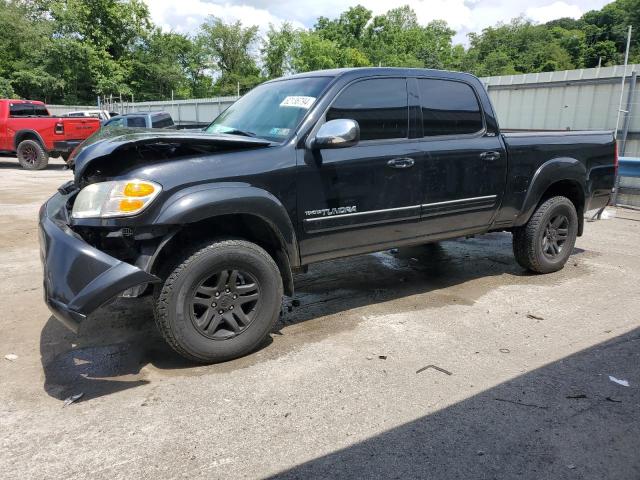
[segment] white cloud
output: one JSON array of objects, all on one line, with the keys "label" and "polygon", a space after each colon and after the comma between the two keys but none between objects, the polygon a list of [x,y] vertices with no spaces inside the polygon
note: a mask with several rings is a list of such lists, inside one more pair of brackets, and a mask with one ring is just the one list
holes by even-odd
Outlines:
[{"label": "white cloud", "polygon": [[[215,3],[203,0],[182,0],[178,2],[171,0],[145,0],[149,8],[151,16],[154,22],[165,30],[171,30],[181,33],[194,33],[210,14],[229,22],[240,20],[245,26],[256,25],[262,30],[266,30],[269,24],[279,25],[285,20],[272,14],[269,10],[252,6],[247,4]],[[304,26],[299,22],[292,19],[291,23],[298,27]]]},{"label": "white cloud", "polygon": [[184,33],[193,33],[208,15],[215,15],[227,21],[241,20],[244,25],[257,25],[264,31],[270,22],[278,26],[285,20],[297,27],[312,27],[319,15],[334,18],[350,7],[360,4],[373,11],[374,15],[382,14],[391,9],[409,4],[414,10],[422,24],[438,19],[444,20],[458,32],[454,41],[466,44],[466,34],[470,32],[478,32],[487,27],[523,15],[537,22],[543,22],[562,17],[576,18],[588,10],[602,7],[608,0],[436,0],[177,0],[145,0],[149,6],[153,21],[167,30],[171,29]]},{"label": "white cloud", "polygon": [[583,12],[579,6],[567,4],[563,1],[557,1],[552,4],[538,7],[531,7],[526,10],[526,17],[527,17],[537,22],[544,23],[554,19],[568,17],[576,19],[582,16]]}]

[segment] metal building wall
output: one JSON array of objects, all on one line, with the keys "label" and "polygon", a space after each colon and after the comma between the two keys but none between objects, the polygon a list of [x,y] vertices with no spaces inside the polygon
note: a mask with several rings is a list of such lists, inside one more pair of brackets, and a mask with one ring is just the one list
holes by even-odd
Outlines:
[{"label": "metal building wall", "polygon": [[[620,97],[622,74],[626,77],[622,108],[627,110],[632,73],[636,72],[640,77],[640,64],[626,66],[619,66],[530,74],[486,77],[481,79],[488,91],[503,129],[580,130],[615,129]],[[629,116],[629,124],[625,155],[640,157],[640,80],[636,79],[635,94],[629,106],[629,112],[621,115],[619,126],[618,139],[621,140],[625,117]]]}]

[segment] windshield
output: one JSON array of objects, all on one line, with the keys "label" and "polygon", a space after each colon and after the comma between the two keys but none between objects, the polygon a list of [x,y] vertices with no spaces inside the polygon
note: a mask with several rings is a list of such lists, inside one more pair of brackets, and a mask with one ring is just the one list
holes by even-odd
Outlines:
[{"label": "windshield", "polygon": [[324,88],[330,81],[331,77],[311,77],[278,81],[259,85],[242,97],[216,118],[206,129],[206,133],[226,133],[258,137],[281,143],[295,130]]}]

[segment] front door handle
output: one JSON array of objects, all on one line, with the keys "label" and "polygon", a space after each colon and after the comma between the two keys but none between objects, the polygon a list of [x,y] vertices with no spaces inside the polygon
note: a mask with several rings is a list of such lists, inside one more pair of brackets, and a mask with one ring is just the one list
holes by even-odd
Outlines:
[{"label": "front door handle", "polygon": [[412,167],[415,163],[413,159],[411,158],[401,157],[403,158],[398,158],[392,159],[387,162],[387,166],[392,167],[390,168],[404,169]]},{"label": "front door handle", "polygon": [[500,156],[500,152],[496,151],[488,151],[480,153],[480,157],[481,159],[489,161],[494,161],[499,159],[501,155]]}]

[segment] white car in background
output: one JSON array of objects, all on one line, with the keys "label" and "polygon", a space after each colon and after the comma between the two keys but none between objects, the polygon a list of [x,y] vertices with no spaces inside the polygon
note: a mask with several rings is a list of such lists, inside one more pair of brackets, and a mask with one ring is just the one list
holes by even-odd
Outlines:
[{"label": "white car in background", "polygon": [[111,118],[111,114],[106,110],[87,110],[83,111],[75,111],[64,114],[64,116],[69,117],[95,117],[99,118],[103,122],[108,120]]}]

